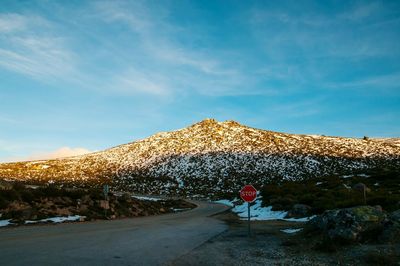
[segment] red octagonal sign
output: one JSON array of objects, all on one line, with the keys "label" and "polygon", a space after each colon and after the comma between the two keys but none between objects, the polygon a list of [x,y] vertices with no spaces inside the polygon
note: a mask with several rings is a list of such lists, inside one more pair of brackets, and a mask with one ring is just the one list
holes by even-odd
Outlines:
[{"label": "red octagonal sign", "polygon": [[246,185],[241,189],[240,193],[240,197],[246,202],[252,202],[256,199],[257,191],[252,185]]}]

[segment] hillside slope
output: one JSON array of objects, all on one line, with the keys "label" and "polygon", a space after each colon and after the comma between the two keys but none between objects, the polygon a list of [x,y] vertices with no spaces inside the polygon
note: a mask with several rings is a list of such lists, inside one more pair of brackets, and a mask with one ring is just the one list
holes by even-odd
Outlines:
[{"label": "hillside slope", "polygon": [[400,169],[400,144],[398,139],[361,139],[307,135],[287,134],[250,128],[233,121],[219,122],[212,119],[207,119],[188,127],[177,131],[159,133],[145,139],[122,145],[99,152],[74,157],[52,160],[0,164],[0,178],[11,180],[19,180],[39,182],[65,182],[69,183],[94,182],[111,182],[117,187],[143,193],[180,193],[184,191],[189,194],[203,193],[233,192],[244,183],[249,182],[260,185],[267,180],[276,179],[296,180],[334,174],[361,173],[375,167],[388,167]]}]

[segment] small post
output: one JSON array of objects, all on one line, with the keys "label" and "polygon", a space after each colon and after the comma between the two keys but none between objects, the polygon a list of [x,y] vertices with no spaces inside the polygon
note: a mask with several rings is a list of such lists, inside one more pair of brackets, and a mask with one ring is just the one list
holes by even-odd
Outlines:
[{"label": "small post", "polygon": [[[108,198],[109,188],[108,184],[104,184],[106,185],[103,185],[103,190],[104,198],[105,202],[108,202]],[[105,218],[107,218],[107,209],[105,206],[104,211]]]},{"label": "small post", "polygon": [[364,201],[364,205],[367,205],[366,196],[366,187],[364,184],[363,189]]},{"label": "small post", "polygon": [[250,226],[250,202],[248,202],[247,206],[248,204],[248,237],[252,236],[251,235]]}]

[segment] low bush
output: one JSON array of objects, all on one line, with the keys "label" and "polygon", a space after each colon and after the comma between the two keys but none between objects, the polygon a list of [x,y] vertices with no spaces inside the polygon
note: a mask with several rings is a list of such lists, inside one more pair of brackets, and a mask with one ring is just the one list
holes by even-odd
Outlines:
[{"label": "low bush", "polygon": [[364,205],[364,200],[363,193],[353,188],[354,184],[363,183],[371,190],[366,194],[367,205],[380,205],[385,211],[393,211],[400,208],[400,171],[395,169],[374,169],[369,172],[367,176],[363,175],[356,175],[345,178],[338,176],[330,176],[300,181],[272,181],[264,185],[261,189],[261,194],[263,198],[263,206],[273,206],[273,210],[288,210],[292,208],[294,204],[305,204],[311,206],[313,214],[319,214],[328,209],[344,208]]},{"label": "low bush", "polygon": [[386,252],[378,251],[370,251],[370,252],[366,254],[364,258],[365,262],[369,264],[370,265],[382,265],[386,266],[397,265],[400,260],[400,258],[398,254],[397,254],[393,251]]}]

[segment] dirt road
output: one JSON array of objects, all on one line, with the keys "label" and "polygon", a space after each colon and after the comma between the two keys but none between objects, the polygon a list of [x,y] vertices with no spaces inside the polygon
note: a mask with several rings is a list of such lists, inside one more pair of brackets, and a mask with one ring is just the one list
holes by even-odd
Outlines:
[{"label": "dirt road", "polygon": [[228,209],[223,205],[200,202],[196,202],[199,207],[186,212],[156,216],[120,220],[38,226],[27,226],[15,228],[0,229],[0,265],[163,265],[175,260],[197,247],[212,237],[227,229],[225,223],[209,216]]}]

